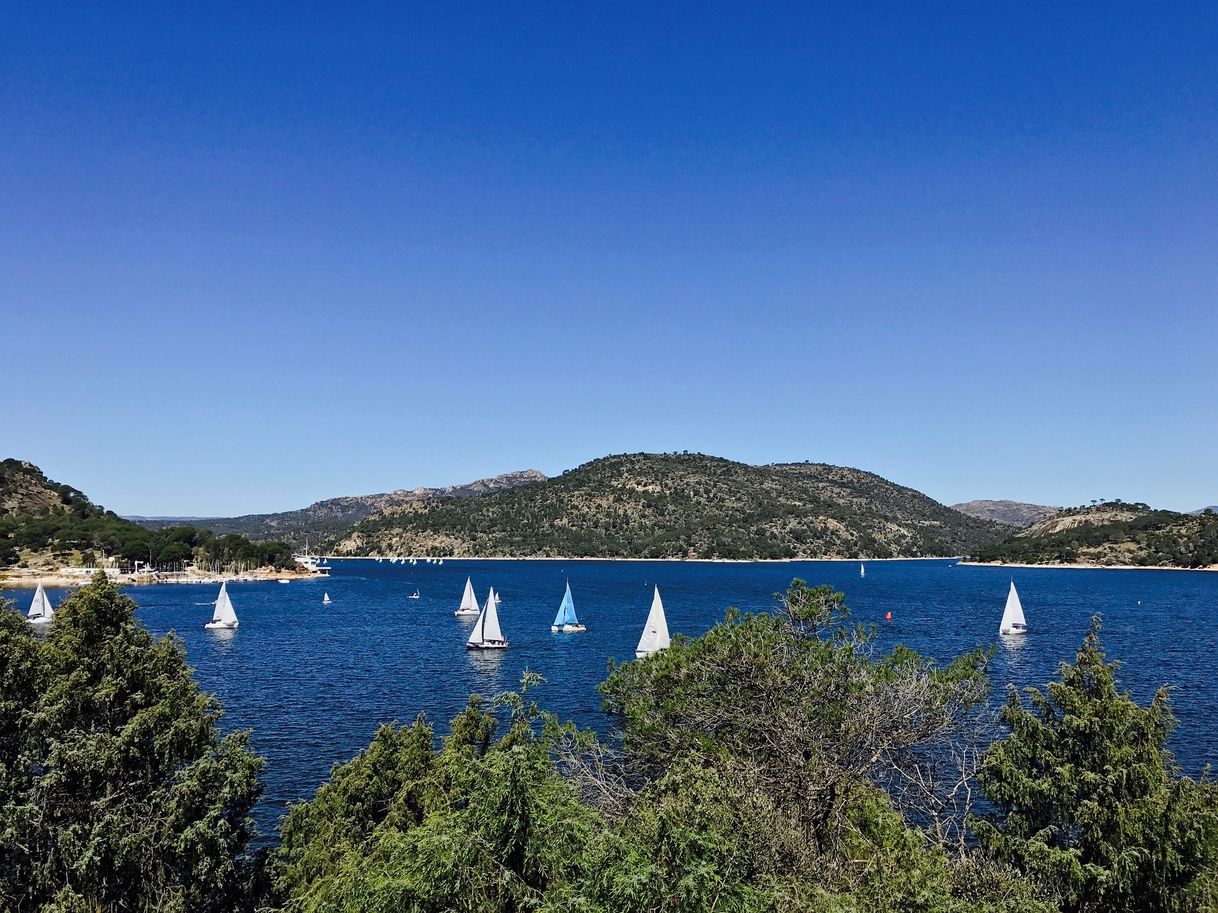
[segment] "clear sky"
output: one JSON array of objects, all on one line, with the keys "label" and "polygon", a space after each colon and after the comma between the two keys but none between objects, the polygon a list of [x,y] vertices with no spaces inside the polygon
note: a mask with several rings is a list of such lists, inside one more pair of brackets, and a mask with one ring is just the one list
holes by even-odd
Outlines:
[{"label": "clear sky", "polygon": [[690,449],[757,463],[809,459],[867,468],[947,502],[986,496],[1065,504],[1115,496],[1183,510],[1218,502],[1218,7],[1211,3],[851,3],[828,4],[412,3],[4,4],[0,11],[0,456],[21,456],[124,514],[223,514],[293,508],[327,496],[457,482],[529,466],[551,474],[611,452]]}]

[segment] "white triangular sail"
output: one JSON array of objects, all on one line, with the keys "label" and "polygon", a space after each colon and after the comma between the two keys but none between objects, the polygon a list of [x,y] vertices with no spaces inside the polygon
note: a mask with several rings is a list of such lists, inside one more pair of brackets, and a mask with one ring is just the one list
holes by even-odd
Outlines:
[{"label": "white triangular sail", "polygon": [[330,605],[332,601],[327,592],[323,594],[323,599],[322,601],[323,605]]},{"label": "white triangular sail", "polygon": [[467,581],[465,587],[460,605],[455,614],[462,615],[479,614],[479,607],[472,584],[472,580],[467,577]]},{"label": "white triangular sail", "polygon": [[227,591],[226,582],[222,584],[215,606],[212,622],[229,626],[235,626],[238,620],[232,603]]},{"label": "white triangular sail", "polygon": [[504,640],[500,627],[497,606],[499,602],[499,598],[492,588],[491,597],[486,608],[482,625],[484,642],[500,642]]},{"label": "white triangular sail", "polygon": [[643,633],[636,649],[636,656],[641,657],[667,648],[670,644],[670,638],[663,605],[657,585],[654,590],[653,600]]},{"label": "white triangular sail", "polygon": [[35,623],[45,623],[51,621],[54,611],[41,582],[39,582],[27,616],[28,620]]},{"label": "white triangular sail", "polygon": [[865,577],[865,565],[861,563],[860,564],[860,577]]},{"label": "white triangular sail", "polygon": [[1019,596],[1012,580],[1000,625],[1000,635],[1019,634],[1027,634],[1027,628],[1024,614]]},{"label": "white triangular sail", "polygon": [[467,642],[471,646],[480,646],[489,642],[503,642],[497,611],[498,598],[493,588],[491,588],[485,604],[480,613]]}]

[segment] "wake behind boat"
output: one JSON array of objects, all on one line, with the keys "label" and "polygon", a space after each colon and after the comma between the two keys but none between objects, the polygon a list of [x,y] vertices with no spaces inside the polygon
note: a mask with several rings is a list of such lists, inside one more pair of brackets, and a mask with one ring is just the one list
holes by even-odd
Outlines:
[{"label": "wake behind boat", "polygon": [[222,583],[220,591],[216,601],[212,620],[206,624],[205,628],[215,630],[232,630],[237,628],[239,623],[233,606],[226,588],[226,583]]},{"label": "wake behind boat", "polygon": [[498,597],[492,587],[482,610],[466,644],[467,649],[474,650],[504,649],[509,646],[501,631],[497,611]]},{"label": "wake behind boat", "polygon": [[1027,635],[1027,627],[1020,599],[1012,579],[1000,626],[1000,635]]},{"label": "wake behind boat", "polygon": [[586,627],[579,622],[575,611],[569,581],[566,586],[565,593],[551,628],[552,633],[578,633],[586,631]]}]

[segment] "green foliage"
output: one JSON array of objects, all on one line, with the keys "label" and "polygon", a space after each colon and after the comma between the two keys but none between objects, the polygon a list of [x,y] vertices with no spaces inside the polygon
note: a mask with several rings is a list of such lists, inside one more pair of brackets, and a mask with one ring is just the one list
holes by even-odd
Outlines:
[{"label": "green foliage", "polygon": [[581,804],[571,786],[554,773],[549,751],[553,735],[537,734],[538,712],[514,693],[496,700],[512,713],[504,736],[495,740],[497,722],[476,697],[455,720],[440,752],[433,750],[431,728],[421,719],[408,728],[381,727],[369,748],[352,762],[337,767],[312,802],[294,806],[285,820],[282,845],[275,858],[276,888],[288,909],[324,913],[361,910],[430,911],[505,911],[537,907],[543,898],[561,895],[582,874],[583,848],[600,823],[594,811]]},{"label": "green foliage", "polygon": [[[1144,504],[1110,503],[1066,510],[1054,515],[1049,530],[1041,532],[1037,527],[979,551],[976,559],[986,562],[1026,563],[1087,563],[1200,568],[1218,564],[1218,515],[1211,512],[1192,515],[1151,509]],[[1060,529],[1061,520],[1076,518],[1078,522]]]},{"label": "green foliage", "polygon": [[171,637],[156,641],[134,621],[134,604],[100,574],[60,606],[45,640],[33,635],[20,617],[5,611],[0,618],[0,764],[0,907],[13,910],[183,911],[230,911],[246,897],[252,862],[245,853],[254,831],[248,814],[260,793],[257,777],[262,761],[250,752],[245,733],[220,738],[215,727],[220,713],[214,699],[197,690],[179,643]]},{"label": "green foliage", "polygon": [[131,563],[138,561],[165,566],[194,559],[225,564],[243,563],[260,566],[269,565],[282,569],[293,565],[290,545],[280,541],[254,542],[237,535],[215,537],[209,532],[188,526],[173,526],[150,531],[90,502],[82,493],[68,486],[49,481],[35,466],[12,459],[0,462],[0,502],[10,506],[0,517],[0,567],[16,564],[21,549],[62,556],[79,550],[90,564],[95,551]]},{"label": "green foliage", "polygon": [[[614,670],[605,688],[608,702],[624,723],[621,754],[538,713],[522,693],[501,695],[495,703],[508,717],[505,735],[495,739],[496,721],[476,699],[456,720],[439,752],[425,723],[380,729],[366,752],[335,771],[313,800],[290,811],[275,864],[282,909],[312,913],[443,910],[714,913],[847,913],[1050,913],[1007,868],[969,854],[954,855],[906,820],[877,783],[889,762],[920,763],[912,747],[928,748],[985,694],[979,655],[942,669],[906,649],[879,660],[869,658],[868,632],[850,627],[841,594],[796,583],[786,596],[784,617],[732,615],[705,637]],[[899,722],[912,711],[926,722]]]},{"label": "green foliage", "polygon": [[987,795],[999,810],[993,821],[978,822],[976,831],[989,853],[1053,888],[1064,911],[1191,911],[1218,908],[1214,877],[1218,856],[1218,796],[1212,783],[1181,778],[1164,744],[1174,723],[1165,690],[1160,690],[1148,707],[1141,707],[1117,687],[1114,663],[1107,663],[1099,641],[1099,619],[1095,619],[1073,665],[1062,665],[1059,678],[1042,692],[1030,688],[1026,707],[1014,691],[1003,713],[1011,735],[990,748],[980,777]]},{"label": "green foliage", "polygon": [[622,719],[626,752],[642,774],[653,777],[674,761],[694,752],[741,782],[763,790],[782,810],[802,852],[838,853],[848,827],[850,804],[862,789],[896,771],[921,771],[928,759],[918,753],[966,725],[987,696],[983,653],[974,652],[943,668],[903,647],[878,660],[871,658],[871,630],[850,626],[842,597],[826,587],[810,588],[797,579],[784,598],[785,614],[729,615],[725,621],[697,640],[676,639],[669,651],[615,668],[602,687],[608,710]]},{"label": "green foliage", "polygon": [[365,519],[354,528],[353,549],[373,548],[391,553],[538,556],[770,559],[840,555],[882,557],[963,554],[1001,538],[1007,528],[960,514],[917,492],[858,470],[815,464],[748,465],[698,454],[633,454],[602,458],[548,480],[470,498],[435,499]]}]

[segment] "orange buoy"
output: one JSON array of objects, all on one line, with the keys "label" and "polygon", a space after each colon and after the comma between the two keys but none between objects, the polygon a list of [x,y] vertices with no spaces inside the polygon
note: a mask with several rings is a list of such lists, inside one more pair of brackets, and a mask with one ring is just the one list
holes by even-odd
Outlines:
[{"label": "orange buoy", "polygon": [[888,611],[885,616],[885,620],[887,621],[891,621],[892,619],[892,615],[891,611]]}]

